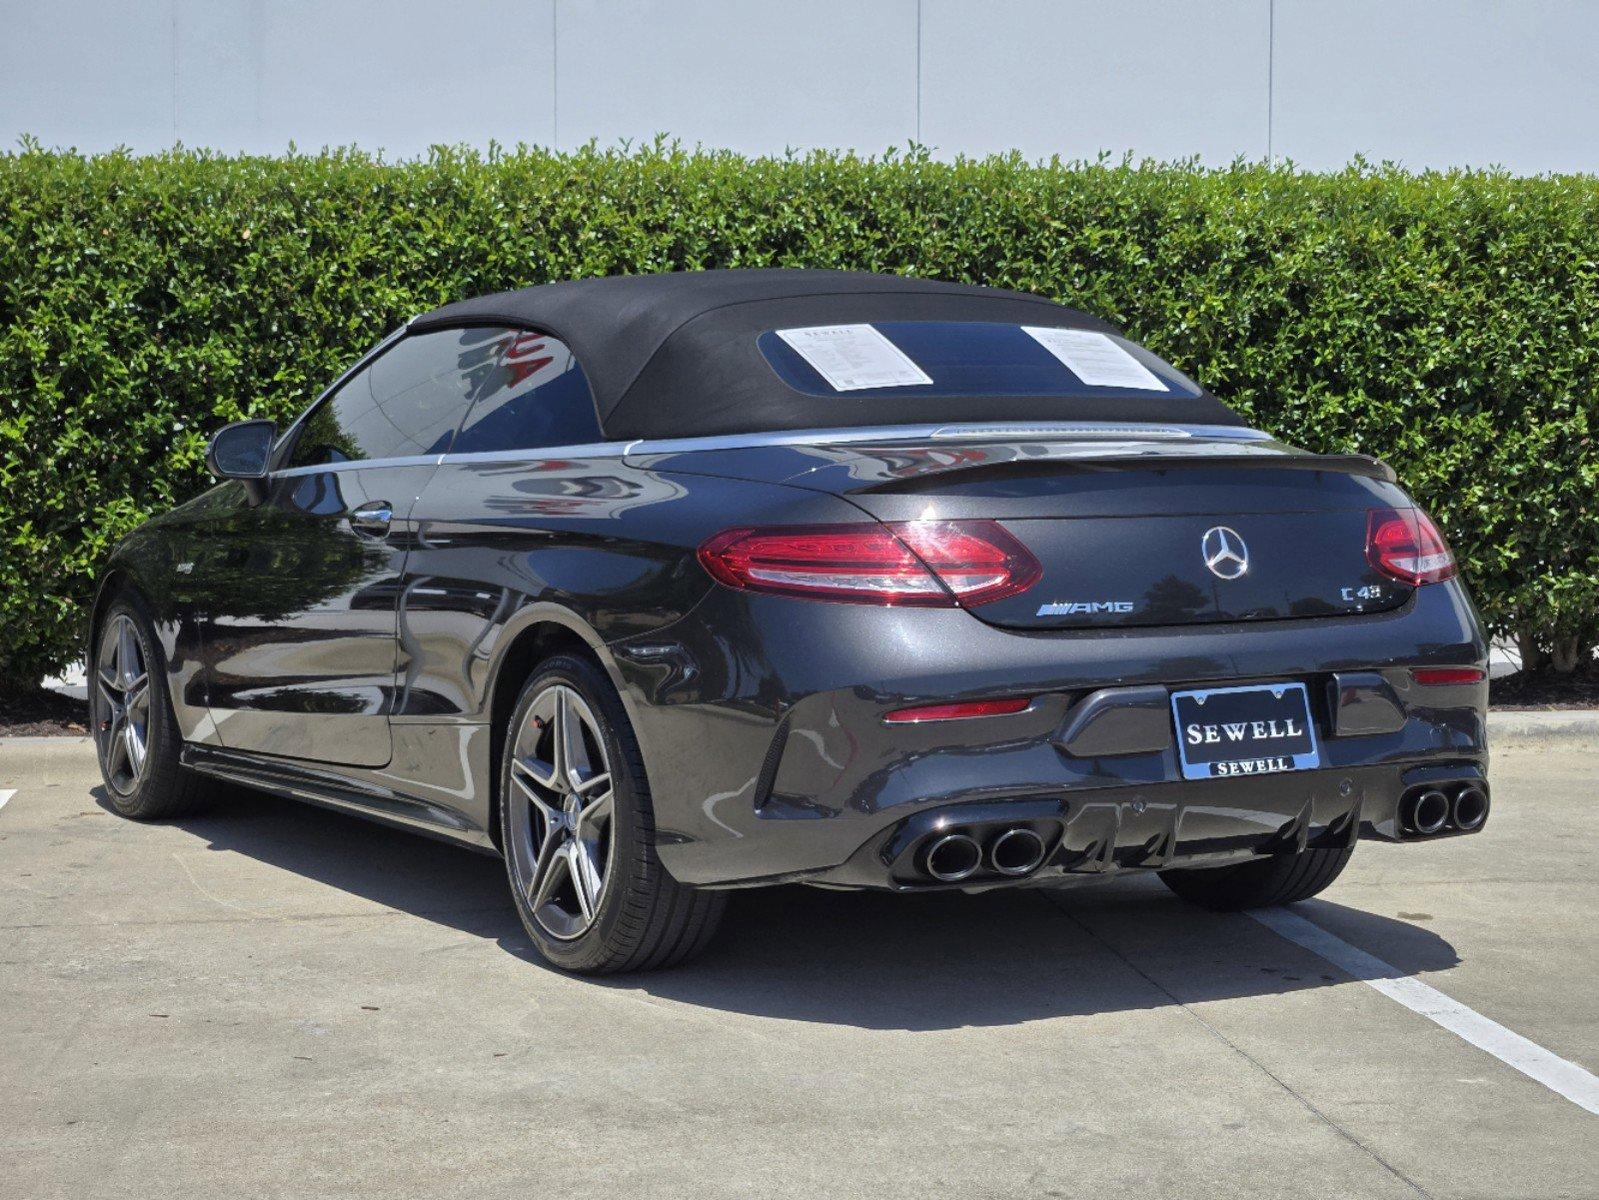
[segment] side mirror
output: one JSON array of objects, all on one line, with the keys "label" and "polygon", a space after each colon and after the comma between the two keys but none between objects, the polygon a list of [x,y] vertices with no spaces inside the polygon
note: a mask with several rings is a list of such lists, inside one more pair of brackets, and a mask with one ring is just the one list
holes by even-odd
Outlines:
[{"label": "side mirror", "polygon": [[275,435],[275,425],[271,420],[258,419],[236,422],[225,426],[211,439],[206,456],[206,467],[217,479],[262,480],[268,472]]}]

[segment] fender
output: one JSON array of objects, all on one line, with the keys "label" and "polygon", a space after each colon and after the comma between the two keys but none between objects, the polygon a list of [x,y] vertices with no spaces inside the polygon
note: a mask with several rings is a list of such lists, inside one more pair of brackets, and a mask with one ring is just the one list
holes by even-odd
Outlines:
[{"label": "fender", "polygon": [[160,578],[159,563],[150,561],[161,557],[160,525],[152,525],[129,535],[114,548],[96,586],[84,643],[86,664],[93,664],[98,650],[96,635],[102,614],[116,593],[126,587],[138,596],[153,625],[171,705],[183,740],[201,744],[220,744],[212,715],[195,677],[202,651],[196,622],[185,619],[184,607],[171,588],[158,586],[152,581]]},{"label": "fender", "polygon": [[[622,638],[607,642],[590,624],[570,608],[552,601],[531,601],[516,610],[498,630],[481,694],[476,698],[482,721],[492,722],[504,672],[509,662],[513,668],[524,666],[530,669],[537,659],[525,657],[523,651],[530,646],[526,636],[551,625],[577,638],[593,656],[618,694],[646,764],[652,761],[650,740],[651,723],[643,718],[650,701],[644,686],[646,679],[631,678],[612,648],[630,639]],[[490,761],[483,765],[482,779],[490,786],[483,796],[492,795],[493,777],[498,770],[499,728],[489,730]],[[640,636],[653,638],[690,616],[685,614],[677,620]],[[511,681],[514,688],[520,681]]]},{"label": "fender", "polygon": [[496,635],[482,694],[477,697],[479,712],[487,719],[508,653],[524,635],[539,625],[555,625],[578,637],[593,654],[622,698],[630,719],[634,716],[633,700],[628,696],[628,686],[608,645],[586,621],[571,609],[552,601],[532,601],[517,609],[503,624]]}]

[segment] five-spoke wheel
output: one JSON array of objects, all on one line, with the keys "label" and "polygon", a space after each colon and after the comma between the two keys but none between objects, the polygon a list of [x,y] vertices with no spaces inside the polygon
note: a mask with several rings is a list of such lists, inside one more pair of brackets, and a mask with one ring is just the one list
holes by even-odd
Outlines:
[{"label": "five-spoke wheel", "polygon": [[509,840],[514,876],[527,898],[533,917],[552,937],[567,940],[580,936],[595,920],[609,875],[614,801],[610,768],[598,722],[588,703],[568,685],[556,683],[542,689],[527,708],[512,751],[510,780],[516,794],[511,798]]},{"label": "five-spoke wheel", "polygon": [[654,818],[640,748],[615,685],[591,658],[561,653],[545,660],[525,683],[503,734],[499,797],[502,846],[519,916],[539,954],[562,969],[587,973],[641,970],[671,965],[697,953],[710,939],[725,905],[722,894],[687,887],[669,876],[656,852]]},{"label": "five-spoke wheel", "polygon": [[170,818],[195,809],[207,796],[203,779],[181,765],[181,739],[172,710],[157,638],[141,599],[128,591],[107,603],[96,627],[89,678],[91,720],[99,764],[110,804],[120,815],[143,820]]},{"label": "five-spoke wheel", "polygon": [[123,797],[135,792],[144,776],[148,760],[151,707],[151,683],[148,658],[133,619],[127,611],[114,614],[100,633],[94,678],[94,729],[101,768],[108,785]]}]

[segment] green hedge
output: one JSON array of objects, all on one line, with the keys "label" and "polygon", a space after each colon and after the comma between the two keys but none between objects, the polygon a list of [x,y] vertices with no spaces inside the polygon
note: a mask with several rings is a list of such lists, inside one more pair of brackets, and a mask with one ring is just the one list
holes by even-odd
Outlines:
[{"label": "green hedge", "polygon": [[208,486],[201,461],[207,432],[246,413],[287,419],[356,354],[412,313],[466,295],[580,275],[756,265],[835,266],[910,273],[1038,291],[1116,320],[1263,426],[1311,449],[1368,451],[1388,459],[1450,535],[1487,622],[1568,663],[1599,639],[1599,523],[1594,514],[1599,351],[1599,179],[1468,172],[1413,174],[1358,164],[1331,176],[1254,166],[1028,164],[1015,156],[942,164],[913,153],[873,161],[828,154],[761,160],[673,149],[491,155],[437,151],[427,161],[387,164],[355,152],[276,158],[77,156],[24,147],[0,161],[0,679],[25,683],[76,658],[96,567],[116,540],[145,517]]}]

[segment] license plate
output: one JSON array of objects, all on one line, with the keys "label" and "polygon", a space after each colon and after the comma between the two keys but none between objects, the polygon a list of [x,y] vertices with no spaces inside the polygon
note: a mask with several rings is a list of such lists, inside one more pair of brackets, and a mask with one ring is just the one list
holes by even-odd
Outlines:
[{"label": "license plate", "polygon": [[1173,693],[1171,701],[1183,777],[1187,779],[1233,777],[1318,768],[1321,760],[1311,720],[1306,686],[1301,683],[1276,683],[1263,685],[1196,690]]}]

